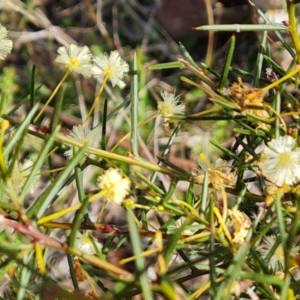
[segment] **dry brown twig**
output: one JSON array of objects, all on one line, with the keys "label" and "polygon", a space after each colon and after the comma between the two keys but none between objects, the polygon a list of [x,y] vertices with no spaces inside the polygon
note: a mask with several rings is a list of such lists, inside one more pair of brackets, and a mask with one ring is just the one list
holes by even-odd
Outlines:
[{"label": "dry brown twig", "polygon": [[45,29],[38,32],[32,33],[26,33],[22,32],[18,33],[10,33],[12,37],[16,37],[15,46],[16,48],[21,44],[30,40],[35,40],[47,37],[50,37],[54,39],[59,43],[67,47],[70,44],[76,44],[78,43],[69,36],[58,26],[54,26],[42,11],[38,8],[31,10],[25,7],[25,6],[22,2],[18,0],[14,0],[8,1],[0,0],[0,9],[17,12],[24,16],[31,22],[35,25],[39,27]]}]

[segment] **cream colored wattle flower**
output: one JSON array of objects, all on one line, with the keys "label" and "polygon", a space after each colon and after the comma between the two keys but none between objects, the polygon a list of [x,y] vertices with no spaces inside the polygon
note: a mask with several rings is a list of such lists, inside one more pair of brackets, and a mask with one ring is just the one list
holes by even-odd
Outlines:
[{"label": "cream colored wattle flower", "polygon": [[[12,174],[9,180],[16,193],[19,194],[22,189],[22,188],[26,181],[28,176],[30,175],[33,163],[30,159],[26,159],[21,163],[15,163]],[[29,189],[29,193],[33,193],[37,188],[39,184],[39,176],[36,176],[34,180],[32,182]]]},{"label": "cream colored wattle flower", "polygon": [[119,52],[116,50],[111,52],[109,56],[105,53],[93,58],[94,64],[92,68],[92,73],[94,77],[109,80],[112,84],[112,86],[118,85],[120,88],[124,88],[125,86],[123,79],[125,75],[129,70],[129,66],[120,56]]},{"label": "cream colored wattle flower", "polygon": [[98,241],[91,233],[93,232],[89,231],[87,231],[83,234],[82,234],[78,232],[76,238],[74,247],[86,254],[93,255],[97,254],[97,251],[101,251],[102,247],[103,247],[102,243],[98,242]]},{"label": "cream colored wattle flower", "polygon": [[114,168],[109,168],[111,169],[106,170],[103,174],[99,176],[97,182],[99,187],[103,192],[104,196],[106,200],[121,205],[124,199],[130,191],[130,187],[131,183],[129,179],[128,178],[124,178],[119,170]]},{"label": "cream colored wattle flower", "polygon": [[202,170],[199,170],[193,177],[195,182],[199,184],[203,184],[205,172],[208,172],[208,178],[209,182],[213,187],[218,189],[222,189],[226,186],[235,186],[236,175],[235,171],[232,166],[232,162],[218,158],[215,162],[211,164],[206,156],[202,152],[199,156],[200,160],[199,159],[199,164]]},{"label": "cream colored wattle flower", "polygon": [[158,104],[158,113],[164,117],[164,118],[168,118],[176,114],[184,114],[185,108],[184,104],[179,104],[179,100],[180,95],[176,96],[175,95],[175,91],[174,93],[170,93],[164,90],[160,93],[163,99],[163,101]]},{"label": "cream colored wattle flower", "polygon": [[91,75],[91,69],[92,65],[91,62],[92,58],[92,54],[87,46],[82,47],[72,44],[67,47],[63,46],[58,49],[58,55],[56,59],[55,58],[55,62],[60,63],[66,66],[66,68],[72,72],[76,73],[81,74],[85,77],[90,77]]},{"label": "cream colored wattle flower", "polygon": [[300,179],[300,148],[296,147],[296,142],[294,138],[290,136],[280,136],[279,138],[271,140],[268,144],[264,149],[262,153],[261,162],[260,160],[259,165],[263,175],[272,182],[278,186],[281,186],[285,184],[290,185],[297,183]]},{"label": "cream colored wattle flower", "polygon": [[9,53],[11,53],[12,47],[13,47],[13,43],[12,40],[7,37],[7,32],[8,32],[6,28],[0,24],[0,60],[4,60]]},{"label": "cream colored wattle flower", "polygon": [[[268,263],[268,268],[276,272],[280,271],[284,271],[285,265],[285,261],[284,250],[281,243],[277,246],[277,247],[270,259]],[[266,236],[264,237],[262,242],[257,248],[257,250],[263,259],[267,258],[269,255],[269,253],[273,248],[278,238],[274,235],[269,235],[271,236]],[[300,247],[295,244],[293,244],[291,249],[290,252],[290,256],[293,257],[299,255]]]},{"label": "cream colored wattle flower", "polygon": [[[92,131],[89,127],[83,127],[80,125],[74,125],[72,129],[67,136],[67,137],[83,144],[87,144],[86,143],[90,146],[94,146],[94,147],[98,146],[101,137],[101,133],[99,127],[95,127]],[[70,144],[66,144],[71,148],[63,153],[69,159],[73,158],[74,153],[79,150],[78,147],[76,147]]]},{"label": "cream colored wattle flower", "polygon": [[228,214],[232,222],[232,223],[234,230],[234,235],[233,242],[239,245],[241,245],[245,243],[246,238],[248,235],[251,228],[251,224],[252,224],[250,219],[246,214],[235,208],[234,209],[230,209],[228,210]]}]

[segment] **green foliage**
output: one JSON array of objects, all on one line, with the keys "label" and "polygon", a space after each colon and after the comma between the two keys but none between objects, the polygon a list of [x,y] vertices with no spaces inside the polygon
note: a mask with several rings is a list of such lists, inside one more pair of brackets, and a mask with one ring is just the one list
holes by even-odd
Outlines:
[{"label": "green foliage", "polygon": [[15,71],[13,67],[5,67],[4,69],[3,67],[3,72],[0,77],[0,89],[2,94],[1,105],[1,111],[5,113],[8,107],[10,107],[12,104],[13,99],[16,92],[18,88],[16,82],[16,75]]}]

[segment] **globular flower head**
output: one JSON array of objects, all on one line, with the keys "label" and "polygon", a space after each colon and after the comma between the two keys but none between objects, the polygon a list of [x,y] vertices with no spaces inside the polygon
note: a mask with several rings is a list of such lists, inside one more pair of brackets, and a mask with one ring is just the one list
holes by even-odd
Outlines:
[{"label": "globular flower head", "polygon": [[254,88],[249,86],[246,83],[245,85],[241,79],[242,78],[238,78],[238,82],[233,84],[229,89],[227,92],[237,103],[240,106],[242,113],[250,108],[248,107],[252,105],[258,106],[262,106],[265,92],[261,89]]},{"label": "globular flower head", "polygon": [[235,208],[236,209],[228,210],[228,214],[232,222],[232,223],[234,230],[234,235],[233,242],[239,245],[241,245],[245,243],[246,238],[248,235],[251,228],[251,221],[249,217],[246,214]]},{"label": "globular flower head", "polygon": [[119,170],[114,168],[111,168],[107,170],[103,174],[98,177],[98,184],[99,188],[103,190],[105,198],[109,201],[120,205],[123,201],[126,196],[130,191],[130,186],[131,182],[128,178],[124,178]]},{"label": "globular flower head", "polygon": [[[17,194],[19,194],[22,189],[22,188],[31,172],[31,170],[33,163],[30,159],[26,159],[21,163],[15,163],[12,174],[10,180],[11,183]],[[34,180],[32,182],[29,189],[29,192],[32,193],[37,189],[39,182],[39,176],[36,176]]]},{"label": "globular flower head", "polygon": [[[101,134],[100,136],[99,127],[96,127],[93,129],[91,131],[89,127],[83,127],[80,125],[74,125],[72,129],[67,136],[68,137],[74,140],[83,144],[87,144],[86,143],[90,146],[97,146],[100,140]],[[67,144],[70,146],[70,149],[64,152],[64,155],[69,159],[71,159],[76,151],[78,151],[78,148],[72,145]]]},{"label": "globular flower head", "polygon": [[103,246],[91,233],[91,231],[87,231],[83,234],[82,234],[78,232],[76,237],[75,244],[75,248],[86,254],[93,255],[97,254],[98,253],[96,252],[101,250]]},{"label": "globular flower head", "polygon": [[281,186],[285,184],[290,185],[297,183],[300,179],[300,148],[295,148],[296,142],[294,138],[290,136],[280,136],[279,138],[271,140],[268,144],[263,150],[261,160],[259,164],[262,174],[272,182],[278,186]]},{"label": "globular flower head", "polygon": [[158,103],[158,113],[162,115],[164,118],[168,118],[176,114],[184,114],[185,108],[184,104],[179,104],[179,100],[180,95],[176,96],[175,95],[175,91],[174,93],[170,93],[164,90],[161,93],[162,99],[163,97],[163,102]]},{"label": "globular flower head", "polygon": [[7,30],[5,27],[0,24],[0,60],[4,60],[9,53],[11,53],[12,48],[13,46],[13,42],[7,36]]},{"label": "globular flower head", "polygon": [[236,177],[236,174],[234,170],[232,170],[231,162],[223,160],[224,159],[219,158],[211,165],[209,161],[205,155],[202,152],[200,155],[200,159],[199,163],[202,169],[203,170],[194,175],[194,181],[199,184],[203,184],[204,178],[204,172],[208,172],[208,178],[209,182],[213,187],[217,189],[221,189],[229,185],[234,185],[234,181]]},{"label": "globular flower head", "polygon": [[63,46],[58,49],[58,55],[55,61],[62,64],[66,66],[66,68],[72,72],[76,73],[81,74],[85,77],[90,77],[91,75],[91,66],[92,54],[87,46],[80,47],[76,45],[72,44],[68,47]]},{"label": "globular flower head", "polygon": [[[285,263],[284,250],[282,246],[282,244],[279,244],[275,250],[273,254],[268,263],[269,270],[270,269],[274,271],[274,272],[283,271],[285,267]],[[273,248],[275,244],[277,241],[277,239],[275,235],[265,236],[262,242],[257,248],[257,250],[263,259],[267,258],[269,254],[269,253]],[[290,252],[290,256],[293,257],[299,255],[300,247],[294,244],[293,244],[291,249]]]},{"label": "globular flower head", "polygon": [[119,52],[116,50],[111,52],[109,56],[105,53],[93,58],[94,64],[92,68],[92,73],[94,77],[99,78],[105,79],[105,78],[111,82],[113,86],[117,85],[121,88],[125,88],[125,84],[122,79],[129,70],[129,66],[120,56]]},{"label": "globular flower head", "polygon": [[[264,102],[263,100],[266,92],[262,89],[254,88],[247,85],[242,82],[241,78],[238,78],[238,83],[233,83],[231,87],[227,90],[227,94],[233,98],[236,102],[240,108],[242,115],[252,114],[257,116],[263,119],[267,119],[271,117],[268,112],[264,108]],[[267,130],[268,126],[264,123],[258,122],[259,128]]]}]

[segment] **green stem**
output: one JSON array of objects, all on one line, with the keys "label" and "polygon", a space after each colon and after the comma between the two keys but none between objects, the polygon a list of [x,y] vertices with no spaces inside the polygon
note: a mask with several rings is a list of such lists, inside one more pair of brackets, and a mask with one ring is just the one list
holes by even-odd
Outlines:
[{"label": "green stem", "polygon": [[138,82],[137,65],[137,61],[136,52],[134,51],[133,57],[132,68],[134,72],[134,75],[132,76],[131,85],[131,112],[130,116],[131,122],[131,149],[132,153],[136,156],[140,156],[139,155],[138,149],[139,151],[138,142],[138,90]]},{"label": "green stem", "polygon": [[[262,91],[266,92],[267,91],[273,88],[278,86],[281,83],[287,80],[293,76],[300,72],[300,67],[298,66],[296,66],[296,67],[293,71],[289,72],[289,73],[278,80],[263,88]],[[256,92],[254,92],[248,95],[248,99],[252,99],[256,96]]]},{"label": "green stem", "polygon": [[[276,91],[275,99],[275,103],[276,109],[275,107],[278,116],[280,116],[281,108],[281,93],[278,91]],[[280,134],[280,120],[277,116],[275,119],[275,137],[278,138],[279,138]]]},{"label": "green stem", "polygon": [[[43,217],[38,220],[38,225],[42,225],[46,223],[50,222],[55,219],[62,217],[69,213],[74,211],[82,207],[83,203],[81,202],[78,203],[72,206],[62,210],[49,215]],[[106,194],[104,193],[106,192],[102,191],[101,192],[94,195],[89,198],[88,201],[90,203],[100,198]]]},{"label": "green stem", "polygon": [[[173,175],[174,177],[174,170],[171,170],[157,165],[141,159],[133,158],[113,153],[103,150],[89,146],[90,147],[87,147],[86,153],[90,154],[94,154],[105,159],[112,159],[118,161],[119,161],[133,165],[139,166],[146,169],[159,172],[166,174]],[[61,134],[57,134],[57,140],[63,143],[69,144],[76,147],[81,148],[82,148],[84,144],[82,143],[69,138]]]},{"label": "green stem", "polygon": [[288,16],[289,16],[289,29],[293,42],[296,52],[296,58],[297,64],[300,64],[300,46],[299,35],[297,29],[297,21],[295,15],[295,6],[294,1],[288,0],[286,0]]}]

